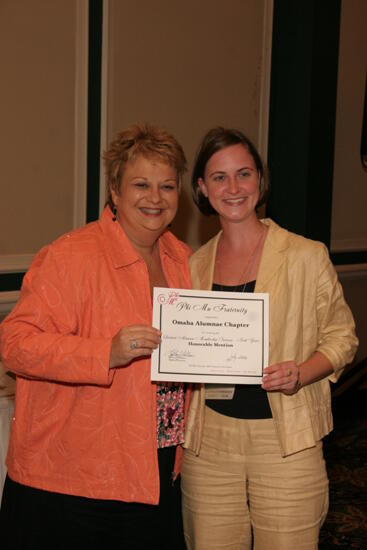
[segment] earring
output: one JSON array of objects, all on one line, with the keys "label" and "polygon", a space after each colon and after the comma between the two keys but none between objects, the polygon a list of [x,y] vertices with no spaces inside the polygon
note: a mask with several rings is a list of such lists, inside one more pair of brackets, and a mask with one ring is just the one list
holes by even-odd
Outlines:
[{"label": "earring", "polygon": [[112,210],[113,216],[112,221],[115,222],[117,218],[116,216],[117,212],[116,206],[113,206]]}]

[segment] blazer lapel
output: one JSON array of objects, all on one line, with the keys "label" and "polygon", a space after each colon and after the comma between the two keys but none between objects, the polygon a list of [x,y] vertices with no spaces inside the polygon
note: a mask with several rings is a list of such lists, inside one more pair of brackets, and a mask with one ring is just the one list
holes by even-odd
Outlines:
[{"label": "blazer lapel", "polygon": [[[257,276],[255,292],[267,292],[269,283],[278,273],[286,258],[285,251],[289,245],[289,233],[280,227],[270,219],[260,220],[269,227],[267,237],[265,241],[260,264]],[[222,231],[200,248],[200,250],[193,255],[190,260],[192,280],[192,287],[207,290],[211,290],[213,281],[215,258],[218,244]]]},{"label": "blazer lapel", "polygon": [[222,232],[221,230],[216,236],[211,239],[196,252],[189,260],[191,271],[192,287],[198,289],[207,290],[211,290],[213,282],[214,270],[217,246]]},{"label": "blazer lapel", "polygon": [[255,292],[266,292],[269,286],[269,282],[275,277],[277,277],[278,272],[280,269],[286,258],[284,251],[289,247],[289,235],[287,231],[281,228],[270,219],[260,220],[266,224],[269,228],[267,237],[265,241],[256,281]]}]

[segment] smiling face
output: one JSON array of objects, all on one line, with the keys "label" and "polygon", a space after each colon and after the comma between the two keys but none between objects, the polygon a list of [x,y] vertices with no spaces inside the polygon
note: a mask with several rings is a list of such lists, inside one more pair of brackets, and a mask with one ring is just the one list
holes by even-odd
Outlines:
[{"label": "smiling face", "polygon": [[260,176],[253,158],[246,148],[241,144],[237,144],[225,148],[213,154],[206,164],[204,178],[199,178],[198,183],[203,194],[208,198],[211,205],[217,212],[222,220],[240,222],[249,219],[256,219],[256,213],[255,209],[259,199],[259,186]]},{"label": "smiling face", "polygon": [[175,168],[157,159],[139,156],[135,159],[128,162],[125,166],[118,195],[114,190],[111,190],[112,199],[116,209],[117,218],[130,240],[136,243],[152,242],[161,234],[172,221],[177,211],[178,203],[178,178]]}]

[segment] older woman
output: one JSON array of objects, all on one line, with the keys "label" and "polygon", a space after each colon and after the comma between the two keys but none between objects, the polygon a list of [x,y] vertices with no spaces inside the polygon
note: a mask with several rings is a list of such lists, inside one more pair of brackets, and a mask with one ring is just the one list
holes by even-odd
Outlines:
[{"label": "older woman", "polygon": [[25,277],[19,302],[1,326],[1,354],[5,367],[17,374],[16,405],[7,461],[8,475],[5,485],[1,513],[1,545],[6,539],[9,548],[65,548],[67,544],[81,548],[180,548],[184,546],[180,518],[180,488],[176,480],[178,464],[174,464],[176,449],[183,441],[185,388],[179,384],[156,385],[150,382],[150,355],[160,342],[160,332],[151,326],[153,286],[189,287],[188,248],[166,230],[177,212],[180,181],[186,165],[183,150],[174,138],[164,130],[146,125],[134,125],[119,134],[104,155],[107,178],[108,204],[99,220],[60,238],[37,255]]},{"label": "older woman", "polygon": [[253,144],[240,131],[215,128],[204,137],[195,164],[192,181],[195,202],[205,215],[218,214],[222,230],[189,259],[193,288],[246,292],[268,292],[270,302],[270,366],[265,367],[262,386],[238,385],[232,391],[222,392],[223,400],[212,394],[210,387],[195,390],[187,423],[182,481],[184,526],[187,547],[194,550],[237,549],[249,550],[253,543],[256,550],[272,550],[317,549],[319,530],[328,510],[328,483],[322,451],[322,439],[332,428],[329,382],[337,379],[346,363],[351,361],[357,345],[352,317],[325,246],[286,231],[269,219],[259,221],[255,210],[264,200],[266,189],[262,162]]}]

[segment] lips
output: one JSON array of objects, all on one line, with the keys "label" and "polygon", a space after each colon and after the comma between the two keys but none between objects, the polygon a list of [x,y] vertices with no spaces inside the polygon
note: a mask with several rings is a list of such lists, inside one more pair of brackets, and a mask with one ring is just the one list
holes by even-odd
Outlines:
[{"label": "lips", "polygon": [[149,208],[143,207],[145,208],[140,208],[140,210],[143,214],[151,216],[157,216],[161,214],[162,213],[162,209],[156,208]]},{"label": "lips", "polygon": [[246,197],[240,197],[238,198],[228,199],[224,199],[224,202],[231,205],[238,205],[243,203],[246,199]]}]

